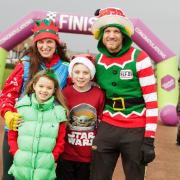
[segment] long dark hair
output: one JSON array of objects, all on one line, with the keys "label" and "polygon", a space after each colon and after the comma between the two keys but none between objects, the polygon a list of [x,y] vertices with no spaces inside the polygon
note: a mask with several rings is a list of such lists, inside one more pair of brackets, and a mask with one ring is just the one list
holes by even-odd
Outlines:
[{"label": "long dark hair", "polygon": [[[40,70],[39,67],[42,62],[43,61],[47,60],[41,56],[37,48],[37,43],[33,43],[33,45],[28,49],[24,52],[20,58],[22,58],[22,57],[27,55],[30,56],[30,61],[29,74],[28,79],[25,85],[26,86],[29,81],[33,78],[36,73]],[[67,54],[67,48],[66,44],[62,42],[61,43],[57,43],[56,41],[56,54],[58,54],[63,61],[65,61],[69,62],[69,58]]]}]

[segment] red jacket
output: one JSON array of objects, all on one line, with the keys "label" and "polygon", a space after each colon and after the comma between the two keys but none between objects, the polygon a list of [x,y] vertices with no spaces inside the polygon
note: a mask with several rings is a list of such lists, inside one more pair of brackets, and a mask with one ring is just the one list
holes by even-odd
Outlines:
[{"label": "red jacket", "polygon": [[[4,117],[5,112],[8,111],[16,112],[16,110],[14,107],[15,104],[17,99],[18,99],[20,95],[21,89],[23,83],[24,67],[23,62],[19,62],[21,63],[18,63],[14,70],[13,70],[11,74],[6,81],[2,90],[2,93],[0,97],[0,106],[1,116]],[[49,68],[51,67],[59,61],[59,57],[58,55],[54,55],[52,59],[48,62],[45,64],[47,68]]]}]

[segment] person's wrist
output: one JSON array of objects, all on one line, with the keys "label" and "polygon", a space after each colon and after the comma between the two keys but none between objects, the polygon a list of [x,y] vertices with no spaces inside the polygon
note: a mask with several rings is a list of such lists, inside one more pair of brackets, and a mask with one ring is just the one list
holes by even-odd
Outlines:
[{"label": "person's wrist", "polygon": [[11,129],[11,125],[12,117],[11,119],[12,113],[11,111],[6,111],[4,115],[5,122],[8,128]]},{"label": "person's wrist", "polygon": [[149,137],[145,137],[144,140],[145,145],[146,144],[150,144],[148,145],[152,144],[153,146],[154,142],[154,138]]}]

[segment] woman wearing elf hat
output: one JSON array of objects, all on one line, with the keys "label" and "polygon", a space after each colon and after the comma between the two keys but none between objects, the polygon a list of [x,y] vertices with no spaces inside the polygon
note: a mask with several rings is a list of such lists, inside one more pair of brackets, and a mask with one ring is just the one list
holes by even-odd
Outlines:
[{"label": "woman wearing elf hat", "polygon": [[9,148],[7,143],[8,133],[8,129],[13,129],[15,132],[22,121],[20,114],[16,113],[16,109],[14,107],[16,101],[23,93],[25,89],[27,84],[38,71],[45,69],[49,69],[53,70],[58,77],[59,84],[61,89],[66,85],[66,81],[68,74],[68,64],[64,61],[68,61],[66,54],[66,48],[64,44],[60,42],[58,35],[58,28],[52,20],[45,19],[43,20],[36,21],[35,25],[33,29],[34,34],[33,45],[28,51],[27,55],[23,57],[21,61],[17,65],[5,83],[0,99],[0,103],[1,115],[5,120],[6,127],[5,128],[5,132],[3,146],[3,180],[13,179],[7,174],[9,168],[12,163],[12,157],[8,154]]},{"label": "woman wearing elf hat", "polygon": [[106,93],[105,107],[103,113],[102,120],[99,126],[96,136],[93,143],[92,180],[111,180],[115,166],[119,156],[121,156],[123,168],[125,174],[126,180],[144,180],[145,166],[155,158],[154,141],[157,124],[158,111],[157,102],[156,83],[150,59],[145,52],[142,51],[131,46],[132,42],[131,36],[133,35],[134,31],[133,25],[129,19],[125,15],[121,9],[117,8],[107,8],[96,11],[97,19],[92,25],[92,33],[98,41],[97,47],[100,53],[96,59],[96,76],[97,82]]}]

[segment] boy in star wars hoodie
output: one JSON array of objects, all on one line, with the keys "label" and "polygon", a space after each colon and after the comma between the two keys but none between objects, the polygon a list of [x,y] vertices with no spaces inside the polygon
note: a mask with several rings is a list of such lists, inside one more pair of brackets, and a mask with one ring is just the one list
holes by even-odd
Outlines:
[{"label": "boy in star wars hoodie", "polygon": [[69,65],[69,75],[72,79],[73,85],[66,86],[63,90],[63,94],[66,99],[67,105],[70,111],[69,116],[69,124],[67,128],[65,143],[65,148],[64,152],[62,156],[62,160],[59,166],[59,170],[57,173],[60,180],[90,180],[90,167],[92,146],[92,142],[96,134],[98,124],[98,120],[100,120],[104,106],[104,93],[99,87],[92,85],[91,81],[94,77],[95,73],[95,67],[92,62],[93,60],[92,56],[86,55],[80,55],[74,58],[73,58]]},{"label": "boy in star wars hoodie", "polygon": [[121,154],[123,169],[125,174],[126,180],[144,180],[145,166],[155,158],[154,141],[157,124],[158,111],[156,87],[156,83],[150,59],[146,53],[131,46],[132,42],[131,36],[133,35],[134,29],[133,25],[129,19],[125,15],[121,9],[117,8],[107,8],[96,11],[97,19],[92,25],[92,33],[98,41],[97,47],[100,53],[96,59],[96,76],[97,82],[106,94],[105,106],[100,124],[95,138],[93,142],[92,180],[111,180],[116,163]]}]

